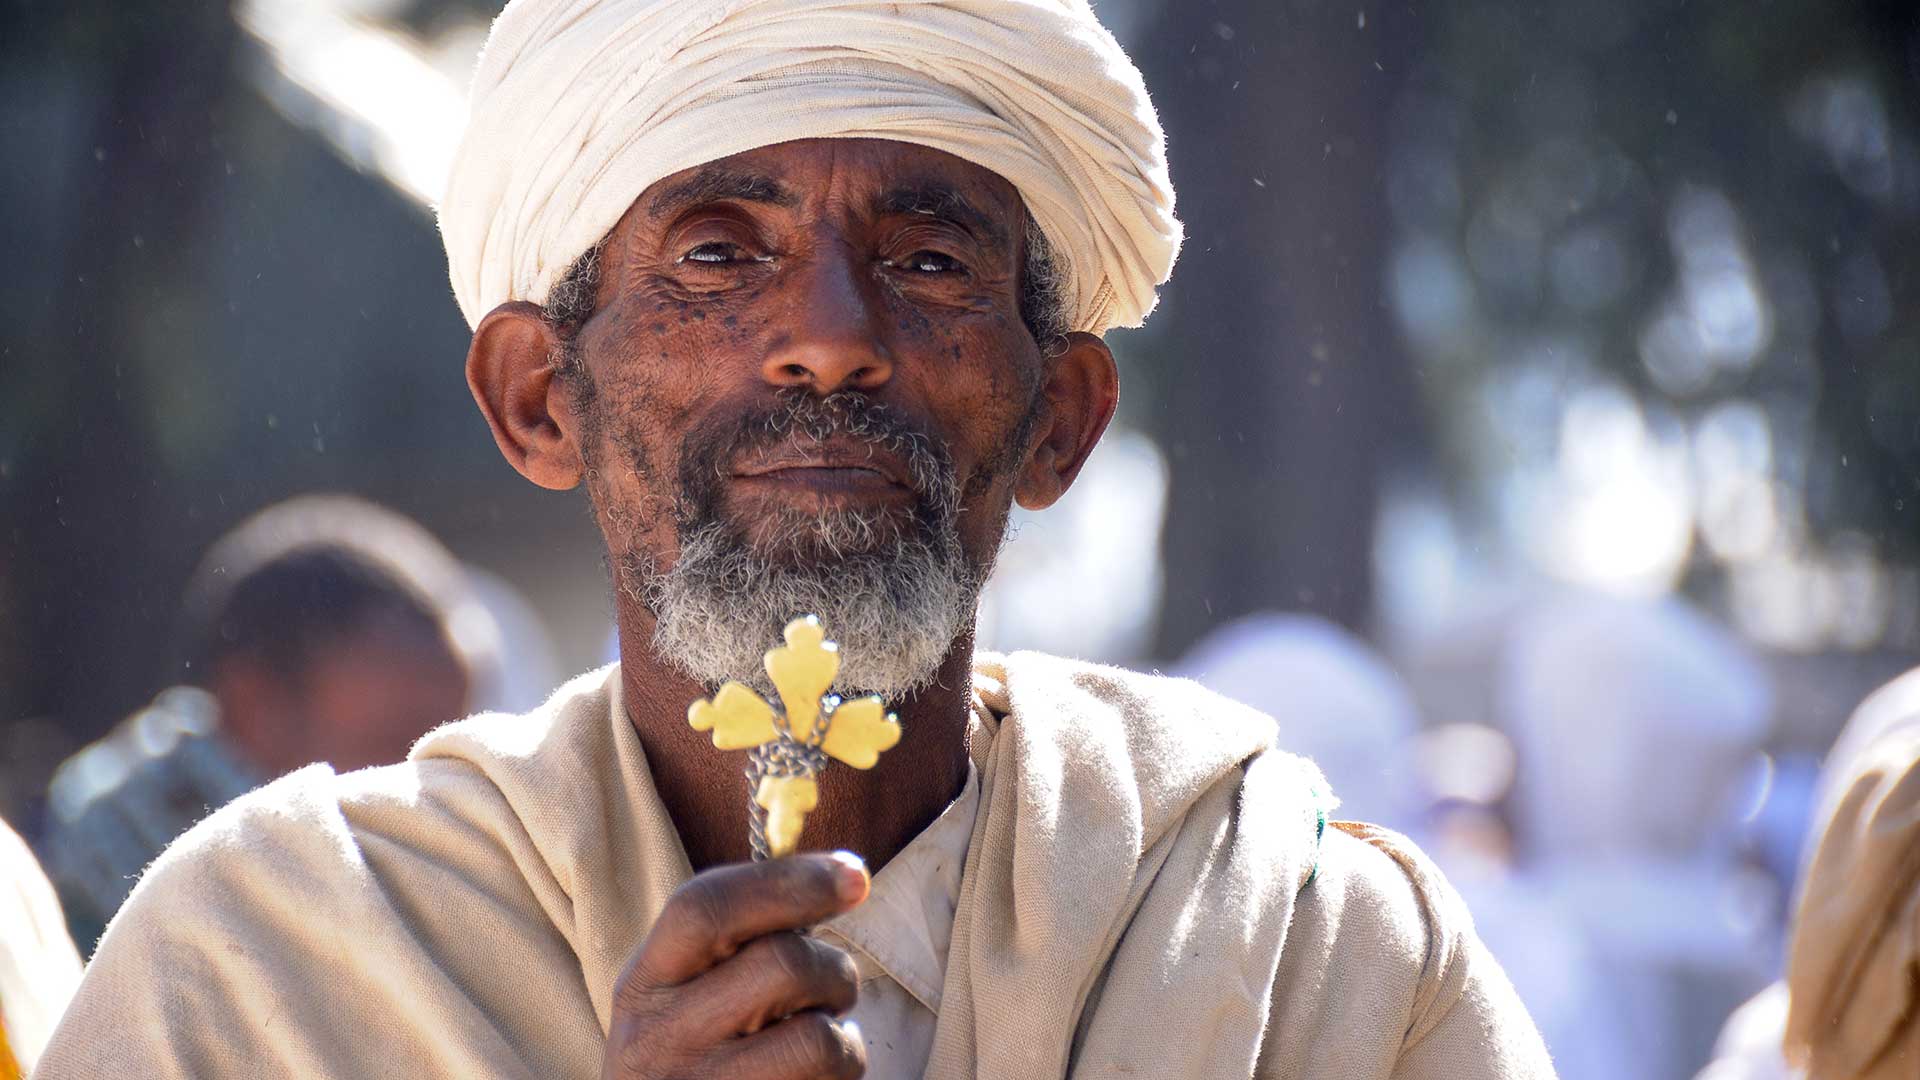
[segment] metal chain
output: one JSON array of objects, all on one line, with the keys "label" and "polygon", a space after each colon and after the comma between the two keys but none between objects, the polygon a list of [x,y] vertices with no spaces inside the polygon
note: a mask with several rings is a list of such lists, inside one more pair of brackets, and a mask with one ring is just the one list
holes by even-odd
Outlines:
[{"label": "metal chain", "polygon": [[[748,764],[744,772],[748,785],[749,836],[753,862],[764,861],[771,856],[766,834],[766,810],[756,798],[763,777],[817,777],[827,764],[827,755],[817,747],[799,743],[783,730],[779,738],[748,751]],[[816,720],[814,735],[816,740],[824,736],[828,711],[823,709],[821,719]]]},{"label": "metal chain", "polygon": [[748,764],[744,771],[748,787],[749,834],[752,862],[766,861],[771,856],[766,833],[766,809],[760,805],[756,797],[763,774],[759,761],[759,748],[755,748],[748,753]]}]

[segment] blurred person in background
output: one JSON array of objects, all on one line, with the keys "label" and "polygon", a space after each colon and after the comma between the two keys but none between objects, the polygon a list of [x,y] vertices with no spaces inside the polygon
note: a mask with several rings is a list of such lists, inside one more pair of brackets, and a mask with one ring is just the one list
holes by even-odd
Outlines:
[{"label": "blurred person in background", "polygon": [[311,495],[273,505],[250,518],[211,547],[186,587],[180,633],[185,683],[164,689],[145,707],[62,765],[50,783],[50,828],[43,844],[49,869],[64,898],[76,940],[90,944],[125,899],[139,874],[167,844],[205,814],[266,781],[318,761],[344,771],[401,760],[421,733],[467,713],[477,670],[491,670],[497,635],[456,560],[424,529],[394,512],[348,495]]},{"label": "blurred person in background", "polygon": [[1661,1080],[1690,1076],[1709,1055],[1709,1032],[1766,977],[1766,938],[1740,914],[1758,874],[1737,862],[1733,840],[1743,779],[1770,729],[1771,685],[1761,665],[1731,633],[1674,599],[1641,600],[1569,593],[1526,612],[1511,626],[1496,675],[1496,709],[1518,755],[1512,813],[1516,869],[1585,939],[1594,989],[1620,1010],[1626,1075]]},{"label": "blurred person in background", "polygon": [[1723,1028],[1713,1062],[1697,1080],[1904,1080],[1920,1074],[1920,671],[1915,669],[1877,691],[1851,717],[1829,753],[1817,787],[1811,829],[1814,851],[1803,872],[1788,950],[1787,975],[1737,1010]]},{"label": "blurred person in background", "polygon": [[81,961],[67,930],[56,894],[27,845],[6,823],[0,820],[0,1080],[15,1080],[32,1071],[48,1038],[81,977]]},{"label": "blurred person in background", "polygon": [[1603,965],[1592,935],[1518,862],[1510,815],[1517,756],[1507,734],[1484,724],[1451,721],[1421,731],[1410,750],[1419,793],[1428,800],[1415,835],[1461,893],[1475,917],[1475,925],[1508,974],[1539,1027],[1562,1080],[1606,1080],[1634,1076],[1637,1057],[1624,1032],[1621,1004],[1612,998],[1609,986],[1593,976]]},{"label": "blurred person in background", "polygon": [[1514,778],[1515,752],[1506,735],[1485,725],[1450,723],[1423,730],[1418,707],[1401,675],[1359,637],[1324,619],[1309,615],[1265,614],[1235,620],[1205,637],[1173,671],[1275,717],[1280,745],[1319,763],[1340,803],[1336,816],[1379,823],[1413,836],[1466,898],[1480,935],[1501,962],[1541,1030],[1562,1080],[1612,1080],[1634,1074],[1616,1004],[1587,975],[1598,966],[1595,946],[1582,928],[1517,864],[1505,809]]},{"label": "blurred person in background", "polygon": [[1339,817],[1376,823],[1409,834],[1415,833],[1423,801],[1408,763],[1408,743],[1420,728],[1414,700],[1398,674],[1360,638],[1322,617],[1268,612],[1234,621],[1203,638],[1172,670],[1225,696],[1250,705],[1276,719],[1279,746],[1315,761],[1339,799]]}]

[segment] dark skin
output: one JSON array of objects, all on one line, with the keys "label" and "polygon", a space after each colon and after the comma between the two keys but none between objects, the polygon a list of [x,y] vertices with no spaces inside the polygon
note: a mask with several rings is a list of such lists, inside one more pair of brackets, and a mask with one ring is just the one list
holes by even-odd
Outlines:
[{"label": "dark skin", "polygon": [[[1020,317],[1025,212],[1017,191],[997,174],[938,151],[882,140],[807,140],[763,148],[666,178],[647,189],[608,237],[593,313],[576,336],[580,373],[564,378],[555,366],[564,341],[539,307],[518,301],[495,308],[476,329],[467,365],[468,381],[506,459],[532,482],[560,491],[588,482],[611,558],[641,556],[664,568],[678,556],[672,464],[688,431],[766,406],[782,391],[868,394],[943,444],[960,481],[962,548],[984,562],[999,544],[1011,504],[1041,510],[1065,493],[1112,417],[1119,387],[1112,355],[1097,337],[1076,333],[1043,349]],[[697,876],[668,905],[620,981],[605,1076],[851,1076],[865,1067],[859,1042],[831,1019],[853,1004],[852,966],[842,953],[795,932],[857,904],[866,894],[866,873],[819,854],[738,866],[749,854],[737,755],[719,753],[685,722],[687,703],[710,692],[652,653],[653,614],[622,592],[616,598],[626,707]],[[861,851],[877,867],[893,857],[949,804],[965,783],[973,642],[969,633],[952,643],[933,686],[895,703],[906,736],[870,770],[827,769],[803,842],[816,849]],[[809,444],[726,464],[720,510],[758,542],[753,524],[777,510],[898,507],[913,497],[892,464]]]}]

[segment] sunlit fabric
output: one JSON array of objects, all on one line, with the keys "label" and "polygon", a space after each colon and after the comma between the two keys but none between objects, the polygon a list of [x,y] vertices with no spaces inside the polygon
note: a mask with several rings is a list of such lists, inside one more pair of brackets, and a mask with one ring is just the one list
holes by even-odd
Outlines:
[{"label": "sunlit fabric", "polygon": [[1181,237],[1159,124],[1138,70],[1083,0],[512,0],[495,22],[474,80],[468,124],[439,215],[456,297],[470,325],[508,299],[541,303],[570,265],[607,234],[646,187],[681,170],[773,143],[819,137],[878,138],[929,146],[983,166],[1014,184],[1056,252],[1072,329],[1098,332],[1143,321],[1176,257]]},{"label": "sunlit fabric", "polygon": [[4,822],[0,822],[0,1076],[19,1075],[8,1071],[10,1065],[31,1073],[47,1040],[81,976],[81,961],[68,934],[56,895],[25,843]]},{"label": "sunlit fabric", "polygon": [[[1879,688],[1861,703],[1826,753],[1813,796],[1814,807],[1807,838],[1808,861],[1859,778],[1889,746],[1920,743],[1920,669],[1914,669]],[[1802,864],[1802,877],[1810,867]]]},{"label": "sunlit fabric", "polygon": [[1882,691],[1861,710],[1870,719],[1856,726],[1877,729],[1870,742],[1846,748],[1842,774],[1832,786],[1827,825],[1804,881],[1790,949],[1787,979],[1790,1003],[1785,1027],[1788,1056],[1806,1064],[1810,1076],[1889,1080],[1920,1075],[1920,987],[1913,975],[1920,966],[1920,709],[1916,709],[1912,676]]}]

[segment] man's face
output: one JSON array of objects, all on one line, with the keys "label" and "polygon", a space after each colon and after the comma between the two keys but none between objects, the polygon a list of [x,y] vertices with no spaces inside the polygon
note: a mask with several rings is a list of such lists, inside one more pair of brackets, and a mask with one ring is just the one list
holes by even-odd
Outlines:
[{"label": "man's face", "polygon": [[760,680],[759,659],[788,618],[815,612],[845,645],[847,685],[897,695],[923,684],[971,622],[978,593],[1001,541],[1017,482],[1040,437],[1047,360],[1020,315],[1025,213],[1015,189],[994,173],[937,151],[887,141],[809,140],[756,150],[666,178],[645,191],[610,235],[602,253],[594,313],[572,342],[567,389],[588,486],[622,588],[655,617],[655,650],[703,682]]}]

